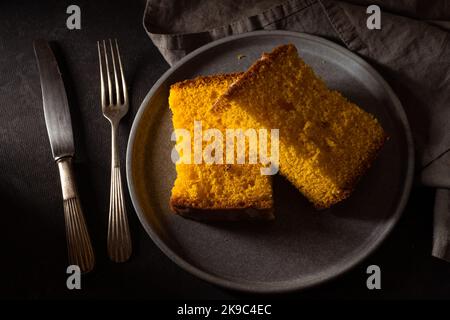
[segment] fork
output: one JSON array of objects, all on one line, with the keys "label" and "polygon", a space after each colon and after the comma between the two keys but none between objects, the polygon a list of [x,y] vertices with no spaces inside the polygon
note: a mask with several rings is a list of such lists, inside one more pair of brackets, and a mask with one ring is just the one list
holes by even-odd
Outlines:
[{"label": "fork", "polygon": [[[129,106],[128,94],[121,60],[117,40],[115,40],[115,46],[109,38],[109,49],[112,62],[112,69],[114,78],[115,90],[113,88],[110,73],[110,66],[106,41],[98,41],[97,44],[99,59],[101,88],[101,102],[103,115],[108,119],[111,125],[112,137],[111,179],[110,198],[107,243],[107,249],[108,255],[113,262],[124,262],[130,258],[132,250],[132,246],[121,180],[120,164],[117,141],[118,127],[121,118],[128,112]],[[106,68],[106,85],[105,83],[104,68]],[[116,66],[116,57],[117,59],[118,69]],[[106,86],[108,90],[108,95],[106,92]],[[112,92],[115,91],[115,98]]]}]

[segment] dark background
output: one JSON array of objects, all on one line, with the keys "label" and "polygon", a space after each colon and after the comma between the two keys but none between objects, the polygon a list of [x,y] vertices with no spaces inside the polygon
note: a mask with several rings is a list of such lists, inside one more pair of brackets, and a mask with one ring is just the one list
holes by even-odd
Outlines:
[{"label": "dark background", "polygon": [[[120,265],[110,262],[106,254],[106,237],[109,201],[110,150],[110,125],[102,116],[99,103],[99,84],[96,40],[118,38],[132,101],[129,114],[121,121],[120,134],[121,165],[124,170],[126,144],[132,121],[142,100],[153,84],[169,67],[147,36],[142,26],[142,18],[145,1],[1,1],[0,10],[0,298],[60,299],[83,298],[196,298],[201,299],[254,297],[244,294],[224,290],[197,279],[179,268],[160,252],[140,225],[128,197],[127,202],[135,253],[129,262]],[[377,251],[357,267],[337,279],[315,288],[293,294],[272,296],[279,298],[450,298],[450,264],[431,257],[432,221],[434,190],[415,187],[408,205],[397,227]],[[71,107],[77,153],[75,167],[81,197],[96,254],[96,270],[82,278],[82,290],[69,291],[66,287],[66,246],[62,204],[58,172],[52,158],[43,116],[39,78],[33,52],[32,40],[41,37],[55,42],[58,57],[63,57],[61,67],[65,80]],[[371,264],[380,265],[382,273],[382,290],[369,291],[366,287],[366,267]],[[66,25],[66,9],[71,3],[81,6],[81,30],[67,30]]]}]

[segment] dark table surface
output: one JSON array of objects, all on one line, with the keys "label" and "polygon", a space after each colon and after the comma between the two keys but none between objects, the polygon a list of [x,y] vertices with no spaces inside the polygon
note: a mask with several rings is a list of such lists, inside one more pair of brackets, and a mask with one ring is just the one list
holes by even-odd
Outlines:
[{"label": "dark table surface", "polygon": [[[175,265],[155,246],[138,221],[128,196],[127,203],[135,252],[129,262],[120,265],[110,262],[106,254],[106,233],[109,200],[110,148],[110,130],[108,122],[102,116],[99,104],[99,84],[96,39],[117,38],[120,44],[132,101],[129,112],[120,125],[121,162],[125,164],[125,151],[129,130],[140,103],[153,84],[169,67],[147,36],[141,24],[145,1],[75,1],[81,8],[81,30],[66,29],[67,8],[73,1],[2,1],[0,5],[0,217],[0,298],[197,298],[201,299],[250,297],[245,294],[224,290],[195,278]],[[371,256],[349,272],[332,281],[315,288],[300,292],[275,296],[283,298],[450,298],[450,264],[431,257],[432,217],[434,190],[415,187],[403,216],[391,235]],[[31,42],[37,37],[55,41],[58,56],[63,58],[61,69],[64,75],[71,107],[77,154],[75,166],[79,188],[97,259],[96,270],[82,278],[82,290],[67,290],[66,285],[66,246],[59,176],[52,158],[43,116],[40,85]],[[368,290],[366,286],[366,268],[373,263],[381,267],[381,290]]]}]

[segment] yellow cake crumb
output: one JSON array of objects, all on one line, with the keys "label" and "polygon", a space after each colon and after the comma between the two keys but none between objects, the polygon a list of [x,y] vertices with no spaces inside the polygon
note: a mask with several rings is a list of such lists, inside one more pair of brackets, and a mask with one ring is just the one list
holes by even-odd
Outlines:
[{"label": "yellow cake crumb", "polygon": [[[214,210],[228,210],[253,209],[252,214],[257,216],[258,209],[266,212],[265,218],[272,218],[272,209],[273,205],[272,194],[271,177],[260,174],[260,165],[239,164],[195,164],[176,163],[177,176],[173,188],[170,202],[173,209],[179,213],[183,210],[212,210],[209,216],[214,216]],[[177,83],[170,87],[169,105],[173,115],[172,119],[174,129],[188,129],[193,135],[194,121],[201,121],[203,130],[210,128],[216,128],[225,133],[225,129],[242,128],[249,128],[247,121],[248,117],[243,110],[231,109],[219,115],[211,112],[211,106],[221,94],[225,92],[232,83],[238,79],[241,74],[231,74],[201,77]]]},{"label": "yellow cake crumb", "polygon": [[230,109],[240,110],[250,117],[249,125],[262,126],[266,128],[280,128],[280,172],[292,183],[318,208],[327,208],[349,196],[359,178],[371,164],[387,137],[382,127],[374,117],[343,97],[339,92],[328,89],[325,84],[299,56],[294,45],[285,45],[274,49],[271,53],[265,55],[254,64],[217,100],[212,109],[213,112],[226,112]]}]

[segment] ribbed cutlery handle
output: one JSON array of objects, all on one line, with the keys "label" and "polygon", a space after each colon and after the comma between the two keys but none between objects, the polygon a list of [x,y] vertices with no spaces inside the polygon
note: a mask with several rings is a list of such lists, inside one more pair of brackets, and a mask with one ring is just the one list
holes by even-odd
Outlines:
[{"label": "ribbed cutlery handle", "polygon": [[65,223],[69,262],[72,265],[78,265],[81,271],[85,273],[91,271],[95,264],[94,254],[87,228],[81,207],[73,173],[71,158],[63,158],[57,161],[60,175],[63,197]]},{"label": "ribbed cutlery handle", "polygon": [[113,166],[111,172],[111,179],[110,202],[108,230],[107,246],[108,254],[111,260],[117,262],[124,262],[130,258],[132,251],[132,247],[130,234],[122,186],[120,168],[119,166]]}]

